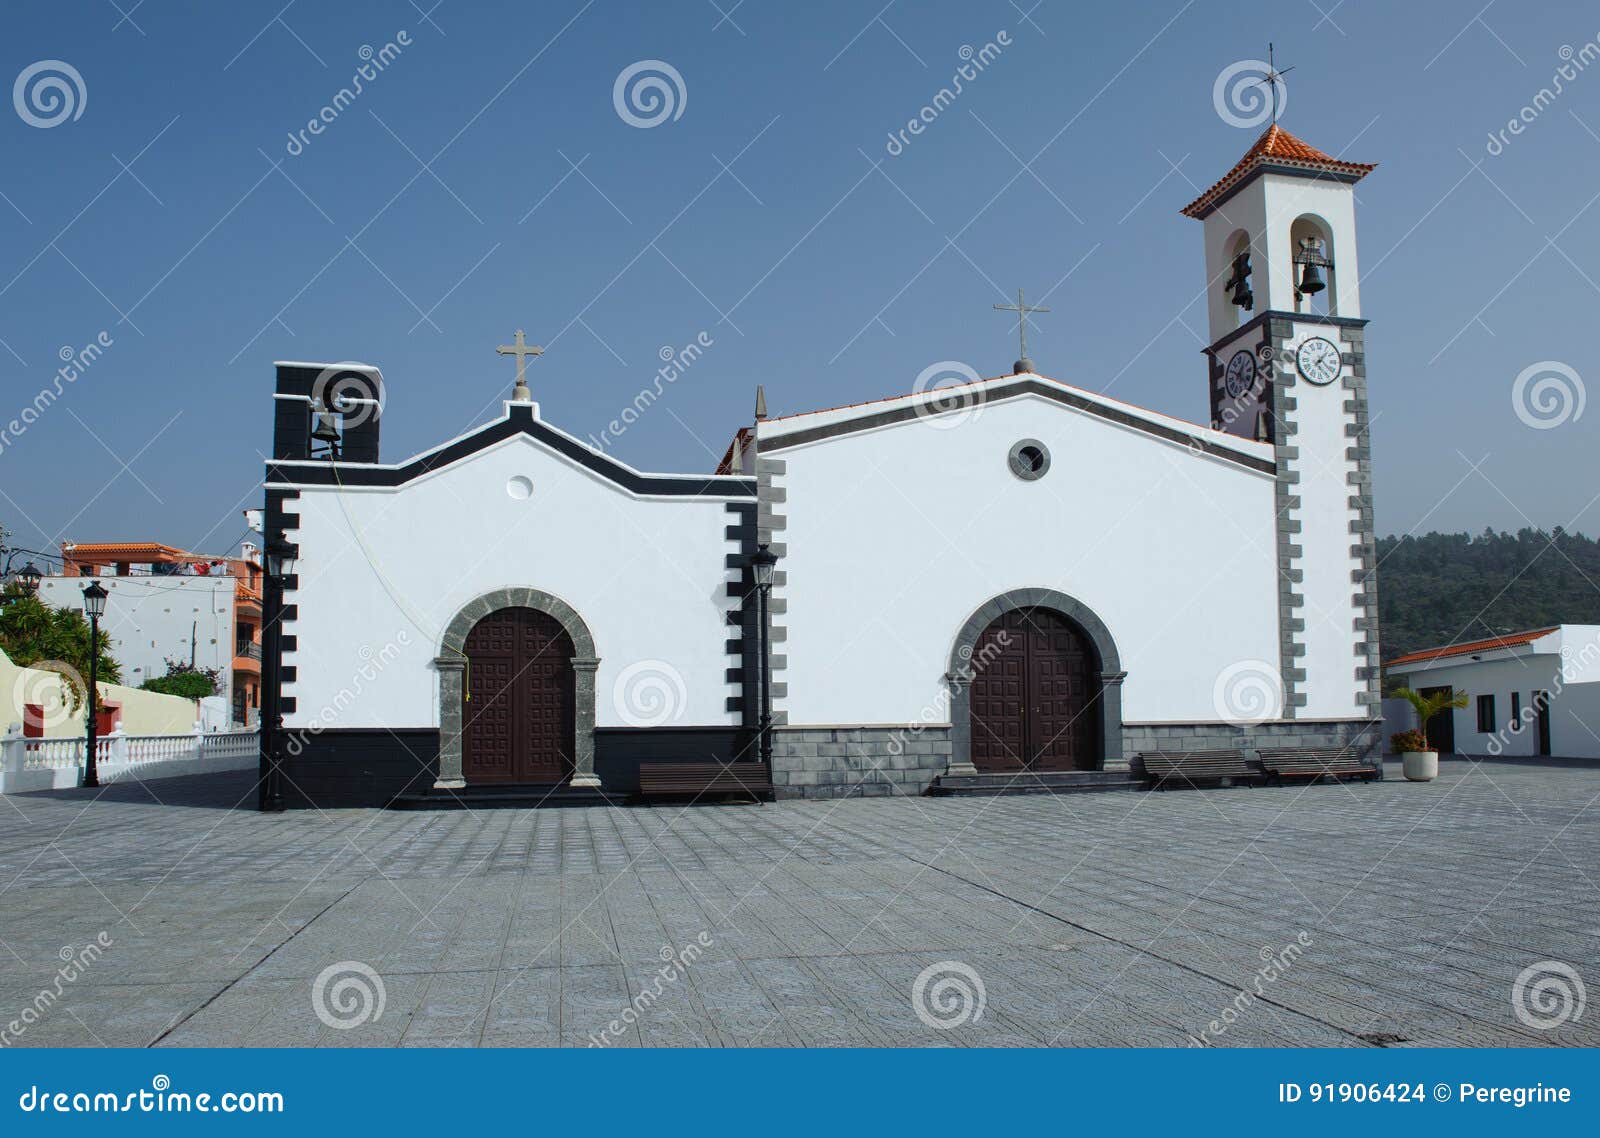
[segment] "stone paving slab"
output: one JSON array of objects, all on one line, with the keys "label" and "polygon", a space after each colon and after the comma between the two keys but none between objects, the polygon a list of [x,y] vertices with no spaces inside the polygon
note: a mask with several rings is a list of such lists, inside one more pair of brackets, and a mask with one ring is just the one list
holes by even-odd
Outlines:
[{"label": "stone paving slab", "polygon": [[[723,806],[403,813],[361,809],[256,815],[248,779],[226,775],[7,797],[0,817],[0,1043],[30,1046],[1137,1046],[1600,1045],[1600,1009],[1518,1017],[1512,987],[1531,966],[1600,982],[1600,769],[1447,763],[1438,782],[1051,797],[854,799]],[[68,976],[64,964],[93,942],[107,947]]]}]

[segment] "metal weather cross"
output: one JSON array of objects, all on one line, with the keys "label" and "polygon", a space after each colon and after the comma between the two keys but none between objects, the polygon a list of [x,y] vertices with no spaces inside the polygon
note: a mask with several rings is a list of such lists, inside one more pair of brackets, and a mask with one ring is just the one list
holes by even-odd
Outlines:
[{"label": "metal weather cross", "polygon": [[1278,71],[1275,66],[1275,51],[1273,43],[1269,42],[1269,52],[1268,69],[1264,77],[1256,83],[1265,83],[1269,88],[1271,99],[1271,123],[1276,124],[1280,111],[1278,93],[1284,75],[1293,70],[1293,66]]},{"label": "metal weather cross", "polygon": [[544,349],[539,345],[526,345],[523,330],[519,329],[515,332],[513,345],[496,347],[497,354],[515,356],[517,361],[516,380],[513,396],[513,401],[526,402],[532,398],[526,383],[525,376],[526,361],[528,357],[537,357],[543,354]]},{"label": "metal weather cross", "polygon": [[1015,366],[1016,371],[1020,373],[1033,371],[1032,361],[1028,358],[1026,340],[1026,326],[1028,314],[1038,312],[1050,312],[1051,308],[1044,306],[1030,306],[1025,303],[1023,290],[1019,288],[1017,304],[1013,305],[994,304],[995,310],[1012,311],[1018,313],[1018,325],[1020,354]]}]

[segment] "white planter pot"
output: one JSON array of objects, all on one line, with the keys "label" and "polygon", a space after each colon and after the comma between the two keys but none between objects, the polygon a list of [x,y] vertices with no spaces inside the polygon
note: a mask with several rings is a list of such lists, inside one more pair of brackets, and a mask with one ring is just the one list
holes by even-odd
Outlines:
[{"label": "white planter pot", "polygon": [[1438,753],[1431,751],[1427,752],[1405,752],[1402,756],[1402,765],[1404,777],[1411,781],[1431,781],[1438,776]]}]

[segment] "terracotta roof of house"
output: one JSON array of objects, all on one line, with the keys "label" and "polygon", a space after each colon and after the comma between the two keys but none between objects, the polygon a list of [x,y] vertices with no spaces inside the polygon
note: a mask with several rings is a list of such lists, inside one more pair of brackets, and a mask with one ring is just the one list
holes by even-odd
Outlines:
[{"label": "terracotta roof of house", "polygon": [[1445,658],[1525,645],[1557,631],[1559,626],[1514,633],[1410,653],[1396,658],[1388,662],[1388,666],[1410,663],[1424,662]]},{"label": "terracotta roof of house", "polygon": [[1180,211],[1185,215],[1194,218],[1203,218],[1219,200],[1263,166],[1289,167],[1311,171],[1351,176],[1357,181],[1376,168],[1376,164],[1353,163],[1339,160],[1304,142],[1274,122],[1261,136],[1229,173]]},{"label": "terracotta roof of house", "polygon": [[118,562],[141,563],[164,563],[214,559],[206,555],[193,553],[159,543],[149,542],[127,543],[63,543],[63,554],[67,559],[83,564],[106,564]]}]

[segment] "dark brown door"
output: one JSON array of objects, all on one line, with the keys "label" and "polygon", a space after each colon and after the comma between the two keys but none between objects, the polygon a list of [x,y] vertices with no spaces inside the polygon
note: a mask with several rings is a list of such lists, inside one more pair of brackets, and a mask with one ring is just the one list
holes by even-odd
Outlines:
[{"label": "dark brown door", "polygon": [[1538,690],[1533,692],[1531,697],[1537,713],[1537,754],[1547,756],[1552,754],[1550,706],[1550,697],[1548,691]]},{"label": "dark brown door", "polygon": [[1097,660],[1085,637],[1067,619],[1050,609],[1017,609],[998,617],[980,636],[970,661],[974,674],[970,695],[971,712],[972,760],[977,769],[990,771],[1099,769]]},{"label": "dark brown door", "polygon": [[477,623],[468,635],[465,647],[468,663],[463,719],[463,777],[471,784],[502,783],[549,783],[563,781],[571,773],[574,750],[575,710],[572,641],[557,621],[546,614],[526,607],[497,610]]},{"label": "dark brown door", "polygon": [[[1454,728],[1454,709],[1445,708],[1431,717],[1425,727],[1425,734],[1433,750],[1442,753],[1455,753]],[[1437,694],[1450,695],[1453,690],[1450,686],[1422,688],[1420,694],[1430,696]]]}]

